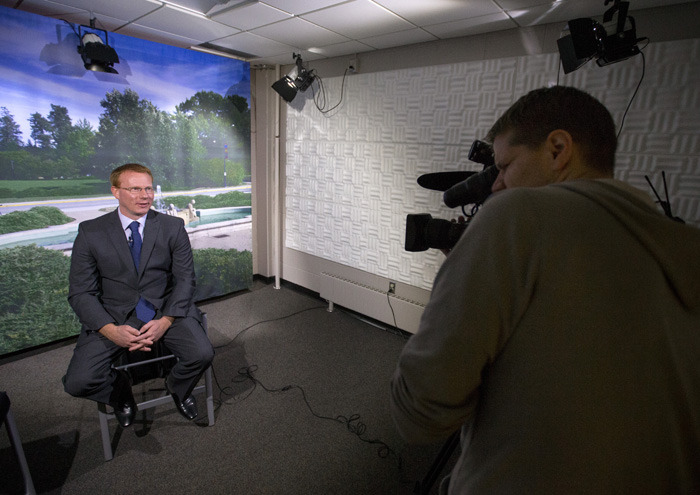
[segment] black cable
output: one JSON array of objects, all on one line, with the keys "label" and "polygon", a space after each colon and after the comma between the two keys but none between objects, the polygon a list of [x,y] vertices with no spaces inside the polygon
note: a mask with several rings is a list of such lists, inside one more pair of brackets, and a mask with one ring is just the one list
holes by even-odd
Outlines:
[{"label": "black cable", "polygon": [[238,369],[239,379],[234,379],[234,383],[242,383],[249,381],[253,383],[254,388],[246,397],[250,396],[258,385],[264,389],[267,393],[279,393],[297,390],[301,393],[303,401],[310,412],[314,417],[323,420],[331,421],[345,425],[346,429],[363,442],[374,445],[379,445],[378,456],[384,458],[391,456],[396,459],[399,470],[401,467],[401,459],[388,444],[378,439],[370,439],[363,437],[367,429],[366,425],[360,421],[360,414],[354,414],[348,417],[341,415],[335,417],[325,416],[314,411],[307,397],[304,389],[300,386],[292,384],[279,388],[272,388],[268,387],[253,375],[258,370],[258,366],[254,364]]},{"label": "black cable", "polygon": [[[232,339],[224,344],[213,347],[215,350],[228,346],[234,342],[242,335],[249,330],[260,324],[277,321],[288,318],[307,311],[318,309],[324,309],[326,306],[313,306],[315,307],[306,308],[281,317],[264,320],[259,321],[243,329]],[[232,387],[222,387],[216,375],[213,363],[212,363],[211,367],[213,375],[214,381],[219,391],[219,396],[229,395],[234,396],[229,391]],[[220,399],[215,399],[215,409],[217,409],[222,405],[227,403],[226,400]]]},{"label": "black cable", "polygon": [[[344,72],[343,77],[341,84],[341,93],[340,98],[337,104],[330,108],[326,110],[325,107],[327,102],[326,99],[326,91],[321,77],[317,75],[316,78],[319,83],[319,91],[318,96],[315,92],[312,85],[313,100],[317,108],[322,114],[326,114],[337,108],[342,103],[343,99],[346,76],[347,76],[348,68],[346,68]],[[322,104],[320,103],[322,97]]]},{"label": "black cable", "polygon": [[391,293],[387,292],[387,301],[392,314],[393,319],[394,323],[394,327],[398,328],[397,322],[394,310],[390,300],[390,294]]},{"label": "black cable", "polygon": [[617,137],[619,139],[624,123],[626,116],[637,93],[641,85],[645,75],[645,58],[644,54],[640,49],[640,54],[642,57],[642,73],[640,79],[634,92],[623,115]]},{"label": "black cable", "polygon": [[[238,401],[246,400],[256,389],[259,384],[267,393],[280,393],[292,390],[299,390],[306,406],[312,415],[319,419],[336,422],[345,425],[346,429],[363,442],[374,445],[380,445],[377,453],[380,458],[394,457],[399,473],[403,473],[403,461],[400,453],[396,453],[389,445],[379,439],[370,439],[362,436],[368,431],[366,424],[360,421],[360,414],[353,414],[348,417],[341,415],[334,417],[326,416],[316,413],[309,402],[304,389],[300,386],[291,384],[278,389],[269,388],[252,375],[259,367],[254,364],[239,369],[237,378],[232,379],[233,384],[240,384],[248,382],[253,383],[253,388]],[[244,333],[258,325],[285,319],[307,311],[327,308],[324,306],[313,306],[279,317],[257,322],[243,329],[232,339],[227,343],[214,347],[218,349],[228,346]],[[221,396],[230,395],[235,399],[231,386],[222,387],[217,377],[212,363],[211,367],[214,380]],[[228,402],[220,398],[214,400],[215,410]],[[413,482],[402,477],[399,481],[404,484]],[[396,320],[394,315],[395,325]]]},{"label": "black cable", "polygon": [[242,330],[232,339],[226,343],[218,346],[214,347],[214,349],[218,349],[229,345],[235,341],[242,335],[249,330],[260,324],[268,323],[285,319],[296,315],[304,312],[319,309],[325,309],[325,306],[314,306],[308,308],[302,309],[284,316],[279,317],[266,320],[262,320],[255,323],[247,327]]}]

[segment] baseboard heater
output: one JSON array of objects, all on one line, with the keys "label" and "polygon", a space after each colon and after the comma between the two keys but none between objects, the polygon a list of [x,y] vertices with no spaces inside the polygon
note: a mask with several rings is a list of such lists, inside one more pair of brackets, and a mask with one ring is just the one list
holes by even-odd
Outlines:
[{"label": "baseboard heater", "polygon": [[329,305],[328,311],[333,311],[335,304],[349,309],[392,326],[396,326],[402,330],[412,333],[416,332],[425,305],[419,302],[388,293],[377,288],[326,272],[321,272],[320,297],[328,301]]}]

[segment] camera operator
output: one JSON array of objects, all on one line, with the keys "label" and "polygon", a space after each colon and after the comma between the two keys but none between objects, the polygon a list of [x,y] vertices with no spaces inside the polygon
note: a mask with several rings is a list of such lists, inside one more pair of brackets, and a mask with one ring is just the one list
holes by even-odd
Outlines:
[{"label": "camera operator", "polygon": [[443,440],[461,428],[461,452],[451,473],[440,485],[441,493],[700,493],[700,230],[664,217],[647,194],[613,178],[616,139],[614,122],[606,108],[589,94],[573,88],[557,86],[528,92],[500,117],[488,134],[499,171],[493,191],[441,267],[418,329],[402,351],[391,387],[392,416],[403,439],[416,444]]}]

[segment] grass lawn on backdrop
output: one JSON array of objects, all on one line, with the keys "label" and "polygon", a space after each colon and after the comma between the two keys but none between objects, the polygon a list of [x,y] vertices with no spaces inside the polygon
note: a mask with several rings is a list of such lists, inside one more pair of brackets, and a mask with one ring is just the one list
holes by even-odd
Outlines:
[{"label": "grass lawn on backdrop", "polygon": [[110,182],[106,180],[85,178],[87,179],[54,179],[32,180],[0,180],[0,202],[4,203],[29,201],[30,200],[57,199],[92,196],[110,195]]}]

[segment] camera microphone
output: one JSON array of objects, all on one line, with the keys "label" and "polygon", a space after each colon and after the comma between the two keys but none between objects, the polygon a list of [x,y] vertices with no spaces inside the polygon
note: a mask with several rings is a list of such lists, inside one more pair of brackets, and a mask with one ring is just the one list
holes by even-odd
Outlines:
[{"label": "camera microphone", "polygon": [[494,165],[490,165],[480,172],[475,174],[460,182],[445,191],[443,195],[443,199],[446,206],[452,208],[472,203],[477,204],[483,203],[487,197],[491,194],[491,188],[499,173],[498,168]]}]

